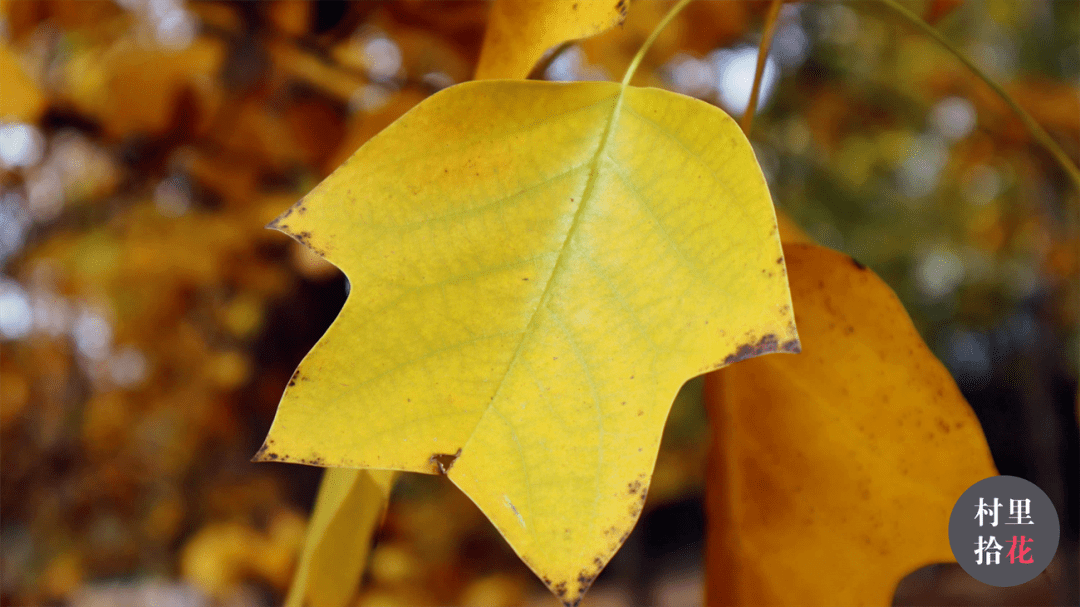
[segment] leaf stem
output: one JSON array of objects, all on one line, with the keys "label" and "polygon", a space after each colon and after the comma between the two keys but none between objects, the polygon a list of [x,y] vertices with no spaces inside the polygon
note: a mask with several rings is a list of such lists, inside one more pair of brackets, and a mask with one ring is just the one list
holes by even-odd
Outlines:
[{"label": "leaf stem", "polygon": [[779,13],[784,0],[772,0],[766,16],[757,58],[757,62],[751,94],[746,110],[741,119],[741,126],[744,133],[748,138],[751,129],[754,115],[756,111],[765,67],[772,40],[774,36]]},{"label": "leaf stem", "polygon": [[895,0],[880,0],[882,4],[893,11],[922,32],[933,39],[957,58],[970,70],[990,87],[1017,115],[1030,133],[1054,158],[1071,179],[1078,190],[1080,190],[1080,171],[1067,154],[1045,130],[998,84],[979,68],[937,30]]},{"label": "leaf stem", "polygon": [[642,45],[628,67],[621,84],[625,88],[629,83],[645,54],[654,42],[661,32],[673,19],[691,0],[679,0],[659,22]]}]

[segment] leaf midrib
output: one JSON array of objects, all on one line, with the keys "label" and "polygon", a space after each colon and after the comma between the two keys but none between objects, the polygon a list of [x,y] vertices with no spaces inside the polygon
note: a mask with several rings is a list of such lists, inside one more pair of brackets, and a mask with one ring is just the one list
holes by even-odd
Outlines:
[{"label": "leaf midrib", "polygon": [[[507,378],[516,365],[526,341],[536,328],[541,309],[550,301],[552,288],[556,278],[563,269],[567,257],[568,245],[580,226],[583,213],[591,197],[600,173],[600,165],[618,117],[621,112],[627,86],[624,82],[620,87],[595,153],[588,164],[590,172],[567,233],[560,247],[558,256],[538,301],[535,309],[507,365],[491,398],[462,448],[463,453],[467,448],[484,416],[491,410],[505,385]],[[530,513],[532,511],[531,490],[528,496]],[[533,535],[533,527],[528,527],[529,534]],[[450,475],[455,471],[451,468]]]}]

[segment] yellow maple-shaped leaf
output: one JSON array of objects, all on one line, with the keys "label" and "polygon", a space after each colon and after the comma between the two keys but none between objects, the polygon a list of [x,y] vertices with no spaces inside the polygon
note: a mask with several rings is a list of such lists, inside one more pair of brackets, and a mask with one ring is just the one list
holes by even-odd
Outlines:
[{"label": "yellow maple-shaped leaf", "polygon": [[623,22],[626,15],[628,0],[496,0],[492,5],[475,76],[477,80],[497,78],[525,78],[544,53],[553,46],[568,41],[595,35]]},{"label": "yellow maple-shaped leaf", "polygon": [[285,605],[289,607],[299,607],[305,603],[314,607],[330,607],[346,605],[357,589],[368,554],[371,538],[382,519],[396,473],[384,470],[369,471],[346,468],[330,468],[325,471],[308,527],[305,543]]},{"label": "yellow maple-shaped leaf", "polygon": [[312,192],[270,225],[305,243],[344,271],[353,286],[341,314],[301,364],[286,391],[259,459],[447,474],[486,514],[525,562],[567,603],[575,603],[624,540],[640,513],[670,405],[681,385],[693,376],[757,354],[799,349],[771,199],[751,148],[732,119],[712,105],[670,92],[601,82],[564,84],[530,81],[487,81],[459,84],[429,98],[370,140]]},{"label": "yellow maple-shaped leaf", "polygon": [[709,517],[707,605],[811,606],[889,605],[899,579],[922,565],[954,560],[949,546],[948,521],[957,498],[975,482],[997,474],[978,421],[946,370],[923,343],[898,299],[883,281],[845,255],[818,246],[784,243],[792,294],[803,350],[800,355],[754,359],[706,376],[705,399],[714,433],[707,488],[707,513]]}]

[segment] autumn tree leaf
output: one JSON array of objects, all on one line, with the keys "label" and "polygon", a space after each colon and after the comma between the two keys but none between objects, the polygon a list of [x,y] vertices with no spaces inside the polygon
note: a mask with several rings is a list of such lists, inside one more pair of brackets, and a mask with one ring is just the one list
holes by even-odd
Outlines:
[{"label": "autumn tree leaf", "polygon": [[771,200],[749,144],[729,116],[713,106],[675,93],[616,84],[495,81],[463,83],[430,97],[374,138],[272,225],[306,244],[343,270],[354,286],[339,317],[295,372],[258,458],[327,466],[364,467],[445,474],[481,508],[526,563],[567,603],[575,603],[624,540],[640,513],[667,414],[678,388],[690,377],[758,354],[799,349]]},{"label": "autumn tree leaf", "polygon": [[596,35],[624,21],[629,0],[496,0],[492,5],[480,57],[475,74],[475,80],[499,78],[521,79],[526,77],[536,63],[547,50],[560,43]]},{"label": "autumn tree leaf", "polygon": [[963,491],[979,480],[997,474],[978,421],[945,368],[925,346],[898,299],[882,280],[847,256],[814,245],[784,243],[790,282],[803,351],[799,356],[761,357],[707,376],[704,392],[714,434],[707,488],[707,511],[709,518],[707,604],[712,605],[888,605],[899,579],[922,565],[953,560],[946,531],[952,507]]},{"label": "autumn tree leaf", "polygon": [[368,556],[371,538],[381,522],[396,473],[384,470],[362,470],[346,468],[330,468],[325,471],[309,524],[304,546],[285,605],[289,607],[299,607],[305,604],[315,607],[330,607],[347,604],[356,591]]},{"label": "autumn tree leaf", "polygon": [[[386,493],[371,490],[386,473],[378,470],[372,478],[366,471],[350,469],[329,469],[320,488],[315,511],[309,526],[309,535],[293,585],[290,589],[289,604],[298,607],[307,596],[314,605],[344,603],[353,591],[362,572],[367,551],[351,549],[352,544],[367,546],[375,529],[373,513],[384,511],[393,477],[386,478]],[[611,27],[611,6],[589,3],[586,8],[557,2],[508,2],[500,0],[493,5],[477,78],[524,77],[547,46],[569,39],[590,35]],[[364,142],[392,121],[371,128],[371,121],[364,120],[360,134]],[[329,534],[325,528],[332,521],[340,526],[350,520],[361,520],[361,525]],[[617,17],[620,23],[625,14],[625,1]],[[343,159],[333,160],[332,167],[340,165]],[[416,104],[418,100],[406,100],[408,107]],[[541,22],[545,27],[535,28]]]}]

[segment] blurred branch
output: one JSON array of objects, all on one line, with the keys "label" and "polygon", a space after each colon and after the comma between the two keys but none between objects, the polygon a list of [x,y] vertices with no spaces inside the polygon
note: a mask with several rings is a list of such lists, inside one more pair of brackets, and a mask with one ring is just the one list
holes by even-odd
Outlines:
[{"label": "blurred branch", "polygon": [[745,135],[749,136],[754,115],[756,113],[760,90],[765,66],[778,19],[779,12],[784,0],[772,0],[765,20],[762,38],[760,43],[751,95],[741,121],[741,126]]},{"label": "blurred branch", "polygon": [[1042,144],[1069,176],[1078,190],[1080,190],[1080,170],[1051,136],[998,84],[970,60],[938,31],[895,0],[880,0],[882,5],[890,9],[916,28],[933,39],[957,58],[971,71],[993,89],[1012,110],[1016,113],[1032,136]]}]

